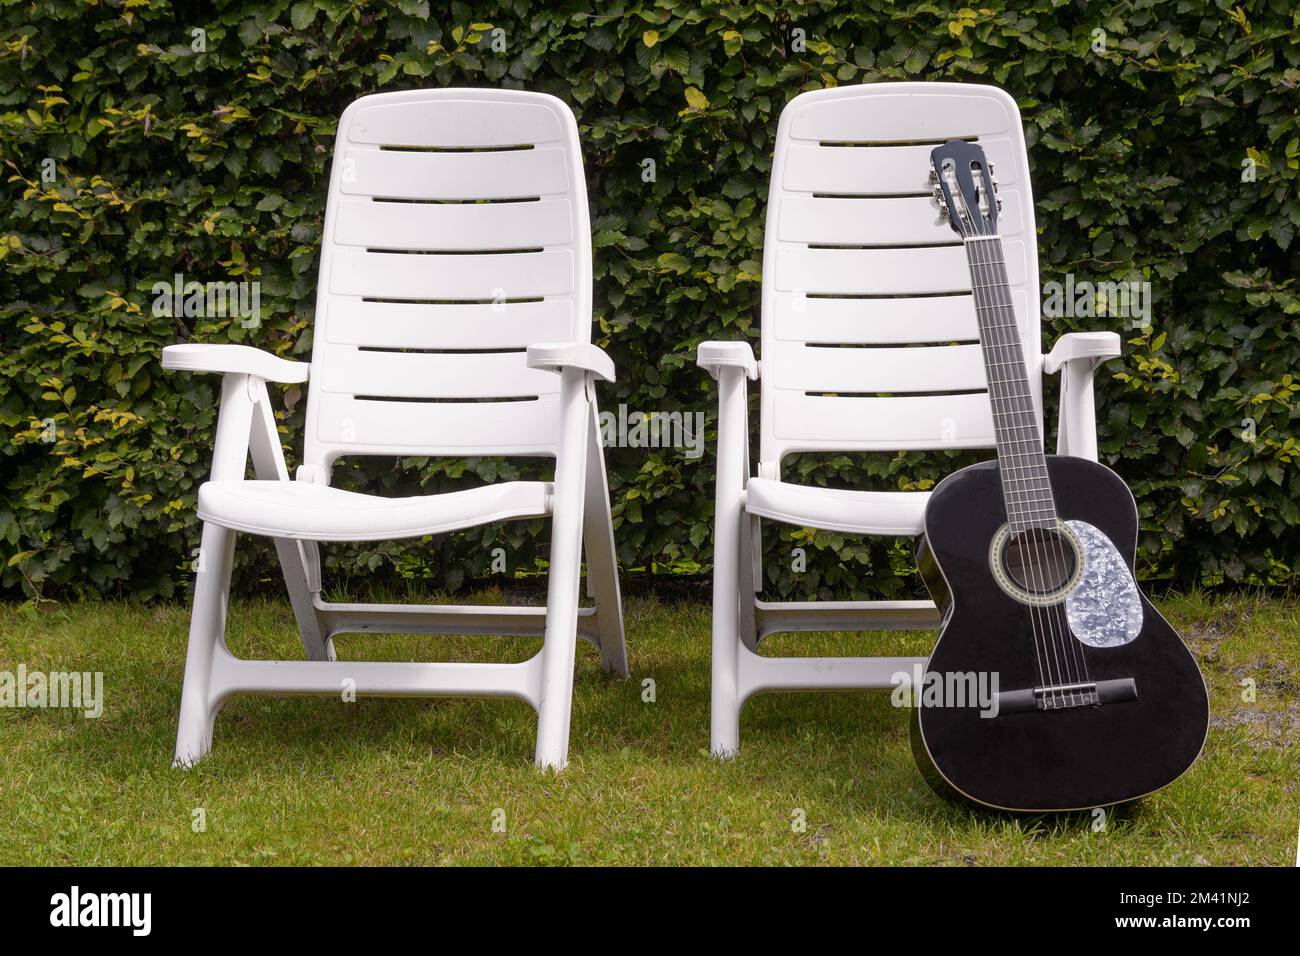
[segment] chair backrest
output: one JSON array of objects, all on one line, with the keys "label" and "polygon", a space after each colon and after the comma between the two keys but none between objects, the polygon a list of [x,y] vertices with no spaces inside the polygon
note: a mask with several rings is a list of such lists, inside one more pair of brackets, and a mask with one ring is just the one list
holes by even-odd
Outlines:
[{"label": "chair backrest", "polygon": [[592,269],[589,213],[576,122],[565,103],[549,95],[502,90],[446,89],[387,93],[363,97],[346,108],[338,127],[324,224],[303,462],[328,468],[341,455],[459,456],[463,455],[554,456],[559,441],[558,375],[525,367],[525,348],[534,342],[590,342]]},{"label": "chair backrest", "polygon": [[978,140],[995,168],[1004,205],[1000,220],[1010,283],[1036,406],[1042,416],[1037,253],[1026,149],[1017,105],[1005,92],[990,86],[940,83],[884,83],[808,92],[791,100],[780,117],[767,214],[763,276],[761,359],[761,462],[776,469],[786,453],[994,447],[992,420],[964,249],[960,239],[939,217],[928,180],[930,149],[949,139]]}]

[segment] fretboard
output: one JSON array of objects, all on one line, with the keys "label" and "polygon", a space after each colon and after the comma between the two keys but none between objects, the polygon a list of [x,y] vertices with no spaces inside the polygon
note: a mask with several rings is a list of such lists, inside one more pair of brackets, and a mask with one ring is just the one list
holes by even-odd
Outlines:
[{"label": "fretboard", "polygon": [[997,453],[1009,526],[1013,533],[1036,527],[1056,527],[1056,509],[1047,470],[1040,426],[1030,390],[1018,325],[1012,303],[1000,235],[968,237],[965,243],[991,404]]}]

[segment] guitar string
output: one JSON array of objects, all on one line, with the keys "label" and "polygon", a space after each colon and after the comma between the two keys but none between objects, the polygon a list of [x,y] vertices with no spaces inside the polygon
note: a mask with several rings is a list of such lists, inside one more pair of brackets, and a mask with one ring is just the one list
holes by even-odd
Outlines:
[{"label": "guitar string", "polygon": [[[972,298],[978,321],[987,309],[981,305],[981,287],[986,285],[978,255],[971,241],[974,228],[973,222],[967,222],[961,210],[953,210],[961,234],[966,244],[967,260],[972,282]],[[1052,674],[1052,657],[1049,653],[1048,636],[1044,631],[1039,611],[1030,604],[1029,618],[1039,672],[1040,686],[1050,686],[1056,679]],[[990,382],[989,395],[994,414],[1005,419],[1012,417],[1010,401]],[[1002,481],[1002,491],[1009,524],[1015,519],[1017,494],[1024,496],[1024,492],[1017,492],[1014,485]],[[986,352],[986,357],[990,356],[995,360],[999,357],[996,330],[990,327],[986,334],[981,320],[981,343]],[[995,426],[995,443],[1000,432]]]},{"label": "guitar string", "polygon": [[[1017,340],[1014,320],[1008,323],[1006,313],[1001,314],[1003,322],[997,322],[1000,303],[989,301],[990,291],[998,288],[997,277],[983,248],[994,239],[981,233],[967,238],[967,256],[971,269],[977,313],[995,320],[981,323],[991,362],[988,366],[990,397],[1015,381],[1005,379],[995,369],[1012,367],[1016,357],[1011,344]],[[1032,440],[1032,429],[1029,439],[1004,438],[1001,443],[1004,457],[1000,471],[1010,531],[1020,537],[1031,586],[1041,592],[1043,588],[1042,552],[1030,529],[1031,500],[1035,491],[1033,478],[1025,475],[1031,469],[1018,460],[1023,457],[1015,445]],[[1049,680],[1044,679],[1042,687],[1060,685],[1063,672],[1059,643],[1053,631],[1050,615],[1035,602],[1029,602],[1031,628],[1042,635],[1042,642],[1051,651],[1046,657]],[[1011,419],[1011,429],[1023,431],[1025,424],[1009,390],[1001,398],[1004,419]],[[1058,693],[1045,691],[1053,703],[1058,699]],[[1005,424],[1002,429],[995,428],[995,438],[1006,431]],[[1020,521],[1026,521],[1026,528],[1015,530]],[[1023,546],[1032,541],[1033,550]]]},{"label": "guitar string", "polygon": [[[1091,683],[1090,672],[1087,665],[1086,650],[1083,645],[1072,633],[1070,629],[1065,603],[1061,601],[1051,605],[1048,612],[1059,626],[1063,642],[1069,650],[1075,683],[1084,684]],[[1044,547],[1053,548],[1059,568],[1064,571],[1069,560],[1069,548],[1060,535],[1053,532],[1051,542]],[[995,258],[995,264],[1001,271],[1001,281],[1006,288],[1005,262],[1000,237],[995,247],[988,250]],[[1078,695],[1086,701],[1089,696],[1095,698],[1095,689],[1091,691],[1080,691]],[[1010,309],[1010,301],[1005,305]]]},{"label": "guitar string", "polygon": [[[1084,685],[1091,683],[1085,648],[1071,632],[1064,602],[1059,601],[1045,607],[1054,644],[1065,657],[1071,684]],[[996,292],[1006,292],[1008,285],[1000,237],[995,234],[975,244],[991,246],[979,259],[993,281],[987,285]],[[1049,541],[1040,536],[1035,537],[1035,554],[1040,559],[1051,557],[1060,573],[1064,573],[1070,563],[1069,549],[1056,528],[1052,528]],[[1024,419],[1015,427],[1037,434],[1037,418],[1032,409],[1023,406],[1019,414]],[[1023,352],[1017,337],[1013,337],[1008,350],[1012,365],[1024,370]],[[1067,692],[1070,703],[1096,702],[1095,691],[1080,690]],[[1047,485],[1047,499],[1053,506],[1050,510],[1054,516],[1054,502],[1044,459],[1042,476]],[[1013,305],[1008,295],[1006,302],[996,302],[995,306],[1005,310],[1014,319]],[[1041,574],[1037,578],[1040,589],[1044,583]],[[1046,574],[1047,561],[1038,569]],[[1027,381],[1024,398],[1028,397]]]},{"label": "guitar string", "polygon": [[[1004,321],[995,324],[1004,363],[995,367],[1018,370],[1020,382],[997,375],[1000,385],[1024,385],[1013,410],[1014,428],[1029,435],[1013,441],[1013,471],[1030,477],[1011,476],[1010,480],[1027,484],[1025,504],[1044,502],[1041,506],[1022,509],[1020,516],[1010,516],[1009,521],[1018,519],[1025,526],[1017,533],[1032,547],[1032,557],[1028,563],[1033,588],[1040,594],[1048,592],[1050,545],[1043,539],[1049,534],[1059,543],[1054,520],[1052,529],[1045,531],[1033,515],[1040,511],[1054,519],[1056,512],[1045,460],[1040,463],[1033,460],[1035,451],[1041,455],[1041,438],[1033,406],[1029,402],[1028,383],[1013,305],[1010,299],[1004,261],[999,262],[994,254],[1000,250],[1000,237],[994,232],[973,242],[972,260],[978,262],[981,277],[990,281],[982,283],[986,306],[994,316],[1001,315]],[[1058,671],[1057,686],[1078,684],[1067,645],[1068,634],[1061,634],[1054,606],[1034,603],[1033,607],[1047,621],[1047,634]],[[1064,698],[1069,705],[1078,704],[1076,692],[1047,691],[1054,707]],[[1034,451],[1025,452],[1014,445],[1028,444]]]},{"label": "guitar string", "polygon": [[[959,230],[966,241],[967,257],[972,279],[972,295],[977,318],[982,318],[987,309],[981,302],[984,275],[974,243],[970,242],[974,227],[958,210]],[[1048,686],[1056,680],[1052,675],[1052,658],[1040,616],[1031,604],[1029,610],[1030,628],[1033,638],[1040,676],[1040,686]],[[990,384],[989,395],[994,413],[1004,420],[1012,417],[1009,399],[1000,393],[995,382]],[[981,323],[981,342],[988,358],[996,362],[999,357],[996,330]],[[1018,492],[1013,484],[1001,481],[1005,507],[1009,524],[1015,521]],[[995,427],[995,442],[1000,432]]]}]

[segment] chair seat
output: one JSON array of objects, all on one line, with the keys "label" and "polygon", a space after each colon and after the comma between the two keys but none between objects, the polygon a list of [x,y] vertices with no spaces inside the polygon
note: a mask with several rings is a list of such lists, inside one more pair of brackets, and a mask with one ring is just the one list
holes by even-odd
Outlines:
[{"label": "chair seat", "polygon": [[201,520],[242,532],[275,537],[319,541],[352,541],[389,540],[452,531],[503,520],[538,517],[550,514],[553,485],[548,482],[512,481],[444,494],[391,498],[358,493],[302,481],[248,480],[207,482],[198,491],[198,514]]},{"label": "chair seat", "polygon": [[746,508],[749,513],[788,524],[852,533],[892,536],[909,536],[921,533],[929,492],[870,492],[826,488],[788,483],[777,480],[754,477],[747,482]]}]

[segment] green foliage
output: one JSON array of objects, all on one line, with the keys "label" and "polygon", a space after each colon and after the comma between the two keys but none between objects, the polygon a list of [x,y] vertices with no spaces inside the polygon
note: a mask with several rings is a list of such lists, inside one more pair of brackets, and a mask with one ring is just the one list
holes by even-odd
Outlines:
[{"label": "green foliage", "polygon": [[[0,0],[0,260],[0,421],[9,439],[0,446],[0,586],[12,593],[170,595],[184,584],[197,535],[194,497],[208,467],[217,382],[160,370],[161,346],[183,340],[246,342],[289,357],[309,355],[315,271],[332,134],[343,107],[362,93],[421,86],[498,85],[547,91],[571,103],[581,124],[595,232],[598,339],[620,366],[620,383],[601,392],[605,408],[714,410],[715,392],[692,358],[705,338],[757,338],[764,200],[778,113],[793,95],[831,85],[906,79],[994,82],[1012,92],[1024,110],[1038,207],[1043,278],[1148,279],[1154,287],[1154,329],[1128,333],[1124,357],[1103,367],[1097,383],[1102,457],[1129,481],[1141,506],[1143,573],[1180,582],[1287,582],[1300,567],[1295,372],[1300,356],[1295,228],[1300,224],[1300,50],[1294,4],[1281,0],[1076,4],[1035,0],[970,9],[951,3],[585,3],[367,4],[342,0],[171,6],[151,0]],[[619,551],[625,566],[696,567],[710,562],[712,467],[676,449],[610,450]],[[775,591],[845,595],[897,591],[909,557],[903,548],[789,528],[767,533],[769,583]],[[382,578],[430,576],[443,588],[486,573],[489,546],[504,545],[515,568],[535,563],[539,527],[516,526],[449,541],[401,543],[329,553],[333,570]],[[262,324],[154,316],[150,286],[179,272],[201,281],[260,280]],[[946,457],[906,453],[884,460],[834,459],[793,463],[802,480],[860,487],[925,487],[954,465]],[[360,463],[347,479],[392,494],[514,473],[506,463]],[[302,424],[302,390],[276,390],[291,468]],[[249,540],[240,552],[242,587],[274,573],[268,549]],[[1073,328],[1119,327],[1118,318],[1056,320],[1045,340]],[[791,575],[789,551],[806,546],[811,574]]]}]

